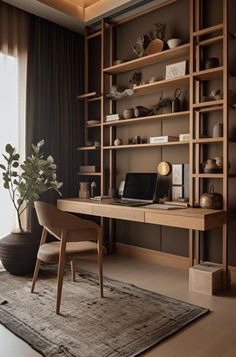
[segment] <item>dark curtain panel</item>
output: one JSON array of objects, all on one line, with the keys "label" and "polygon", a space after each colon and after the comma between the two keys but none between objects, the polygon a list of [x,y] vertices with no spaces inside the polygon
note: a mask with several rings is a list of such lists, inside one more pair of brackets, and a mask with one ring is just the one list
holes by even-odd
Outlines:
[{"label": "dark curtain panel", "polygon": [[[76,96],[83,91],[84,55],[83,40],[83,36],[66,29],[40,18],[33,16],[30,31],[27,80],[27,99],[26,122],[26,146],[28,153],[32,143],[45,139],[44,151],[46,155],[52,155],[58,167],[58,180],[64,183],[61,191],[64,197],[72,197],[78,195],[78,181],[76,173],[77,169],[78,155],[76,148],[82,135],[82,115],[79,111],[78,101],[76,100]],[[42,198],[42,200],[56,204],[56,201],[59,196],[56,192],[48,192]],[[30,216],[31,229],[35,231],[35,213]]]}]

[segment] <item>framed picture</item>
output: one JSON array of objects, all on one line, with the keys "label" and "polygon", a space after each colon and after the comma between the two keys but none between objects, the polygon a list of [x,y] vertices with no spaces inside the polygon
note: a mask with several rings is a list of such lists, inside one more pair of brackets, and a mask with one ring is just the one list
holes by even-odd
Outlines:
[{"label": "framed picture", "polygon": [[172,167],[172,185],[181,185],[185,184],[183,182],[183,164],[173,164]]},{"label": "framed picture", "polygon": [[165,80],[174,79],[172,78],[180,77],[184,76],[186,73],[187,61],[182,61],[180,62],[171,64],[167,65],[166,64],[165,71]]},{"label": "framed picture", "polygon": [[183,197],[183,187],[181,186],[172,186],[172,201],[176,201],[180,198]]}]

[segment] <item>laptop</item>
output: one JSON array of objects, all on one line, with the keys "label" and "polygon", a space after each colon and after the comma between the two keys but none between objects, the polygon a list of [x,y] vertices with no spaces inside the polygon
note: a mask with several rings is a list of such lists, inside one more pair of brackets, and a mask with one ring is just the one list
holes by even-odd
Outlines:
[{"label": "laptop", "polygon": [[157,179],[157,173],[127,173],[126,176],[123,194],[122,198],[113,200],[112,204],[117,204],[129,206],[139,206],[152,203],[154,202],[155,195],[156,191]]}]

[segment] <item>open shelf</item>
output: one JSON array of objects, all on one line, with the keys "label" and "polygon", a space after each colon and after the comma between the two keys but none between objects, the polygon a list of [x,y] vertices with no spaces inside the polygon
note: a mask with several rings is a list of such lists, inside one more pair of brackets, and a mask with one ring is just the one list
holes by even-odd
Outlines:
[{"label": "open shelf", "polygon": [[190,48],[190,44],[185,44],[172,49],[164,50],[164,51],[132,60],[116,65],[109,67],[108,67],[103,70],[104,72],[111,75],[116,74],[122,73],[133,70],[141,68],[166,61],[172,60],[180,57],[184,57],[189,55]]},{"label": "open shelf", "polygon": [[204,111],[205,108],[205,111],[209,111],[207,109],[208,107],[212,107],[213,110],[213,107],[217,107],[217,109],[220,105],[223,110],[223,108],[222,107],[224,102],[223,99],[218,100],[206,101],[204,102],[194,103],[193,106],[194,109],[198,109],[198,108],[202,110],[200,111]]},{"label": "open shelf", "polygon": [[223,30],[223,23],[222,23],[206,28],[193,32],[193,36],[200,36],[208,34],[214,32],[221,30]]},{"label": "open shelf", "polygon": [[102,147],[94,146],[86,146],[82,147],[78,147],[77,150],[80,151],[87,151],[96,150],[100,150],[101,148]]},{"label": "open shelf", "polygon": [[218,36],[204,40],[199,41],[198,44],[199,45],[203,47],[204,46],[209,46],[219,42],[223,41],[223,35],[220,35]]},{"label": "open shelf", "polygon": [[178,86],[183,86],[189,83],[189,78],[190,78],[189,74],[184,76],[178,77],[168,80],[161,80],[156,82],[138,86],[134,88],[134,95],[130,97],[136,96],[140,96],[154,93],[158,91],[159,90],[160,91],[166,88],[172,88]]},{"label": "open shelf", "polygon": [[188,142],[172,141],[172,142],[153,144],[148,143],[144,144],[132,144],[128,145],[110,146],[104,146],[103,149],[106,150],[120,150],[124,149],[141,148],[158,147],[168,146],[183,145],[187,145],[190,143]]},{"label": "open shelf", "polygon": [[181,111],[183,112],[170,113],[155,115],[150,116],[142,117],[127,119],[123,119],[114,121],[104,122],[103,125],[106,126],[114,126],[125,125],[129,125],[142,122],[160,120],[164,120],[180,118],[188,118],[190,113],[189,111]]},{"label": "open shelf", "polygon": [[222,173],[200,173],[196,174],[193,174],[192,177],[194,178],[198,178],[213,179],[222,179],[224,178],[224,174]]},{"label": "open shelf", "polygon": [[86,127],[89,128],[94,128],[102,126],[101,125],[101,123],[91,124],[89,124],[85,123]]},{"label": "open shelf", "polygon": [[195,72],[193,73],[194,79],[205,81],[216,79],[222,76],[223,74],[223,66],[218,67],[209,69],[201,70],[203,71]]},{"label": "open shelf", "polygon": [[76,98],[80,100],[85,99],[87,99],[95,96],[98,94],[95,92],[88,92],[90,93],[86,93],[78,96]]},{"label": "open shelf", "polygon": [[101,172],[89,173],[84,173],[78,172],[77,175],[80,176],[101,176]]},{"label": "open shelf", "polygon": [[224,138],[222,137],[217,137],[215,138],[205,138],[193,139],[193,143],[198,144],[203,144],[214,143],[223,142],[224,140]]}]

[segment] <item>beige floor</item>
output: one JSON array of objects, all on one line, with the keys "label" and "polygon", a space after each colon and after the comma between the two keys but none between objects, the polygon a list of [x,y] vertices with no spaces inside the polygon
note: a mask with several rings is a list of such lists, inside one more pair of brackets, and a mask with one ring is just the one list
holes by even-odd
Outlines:
[{"label": "beige floor", "polygon": [[[131,283],[144,288],[205,307],[210,309],[211,313],[195,322],[149,351],[142,355],[146,357],[236,357],[236,289],[232,288],[225,296],[214,296],[214,297],[192,292],[188,290],[188,274],[186,271],[174,269],[136,260],[132,258],[122,257],[114,257],[110,256],[105,258],[105,275],[122,281]],[[2,326],[0,324],[0,357],[35,357],[40,355],[35,352],[22,341],[17,338]],[[83,261],[80,265],[87,270],[96,271],[96,263]]]}]

